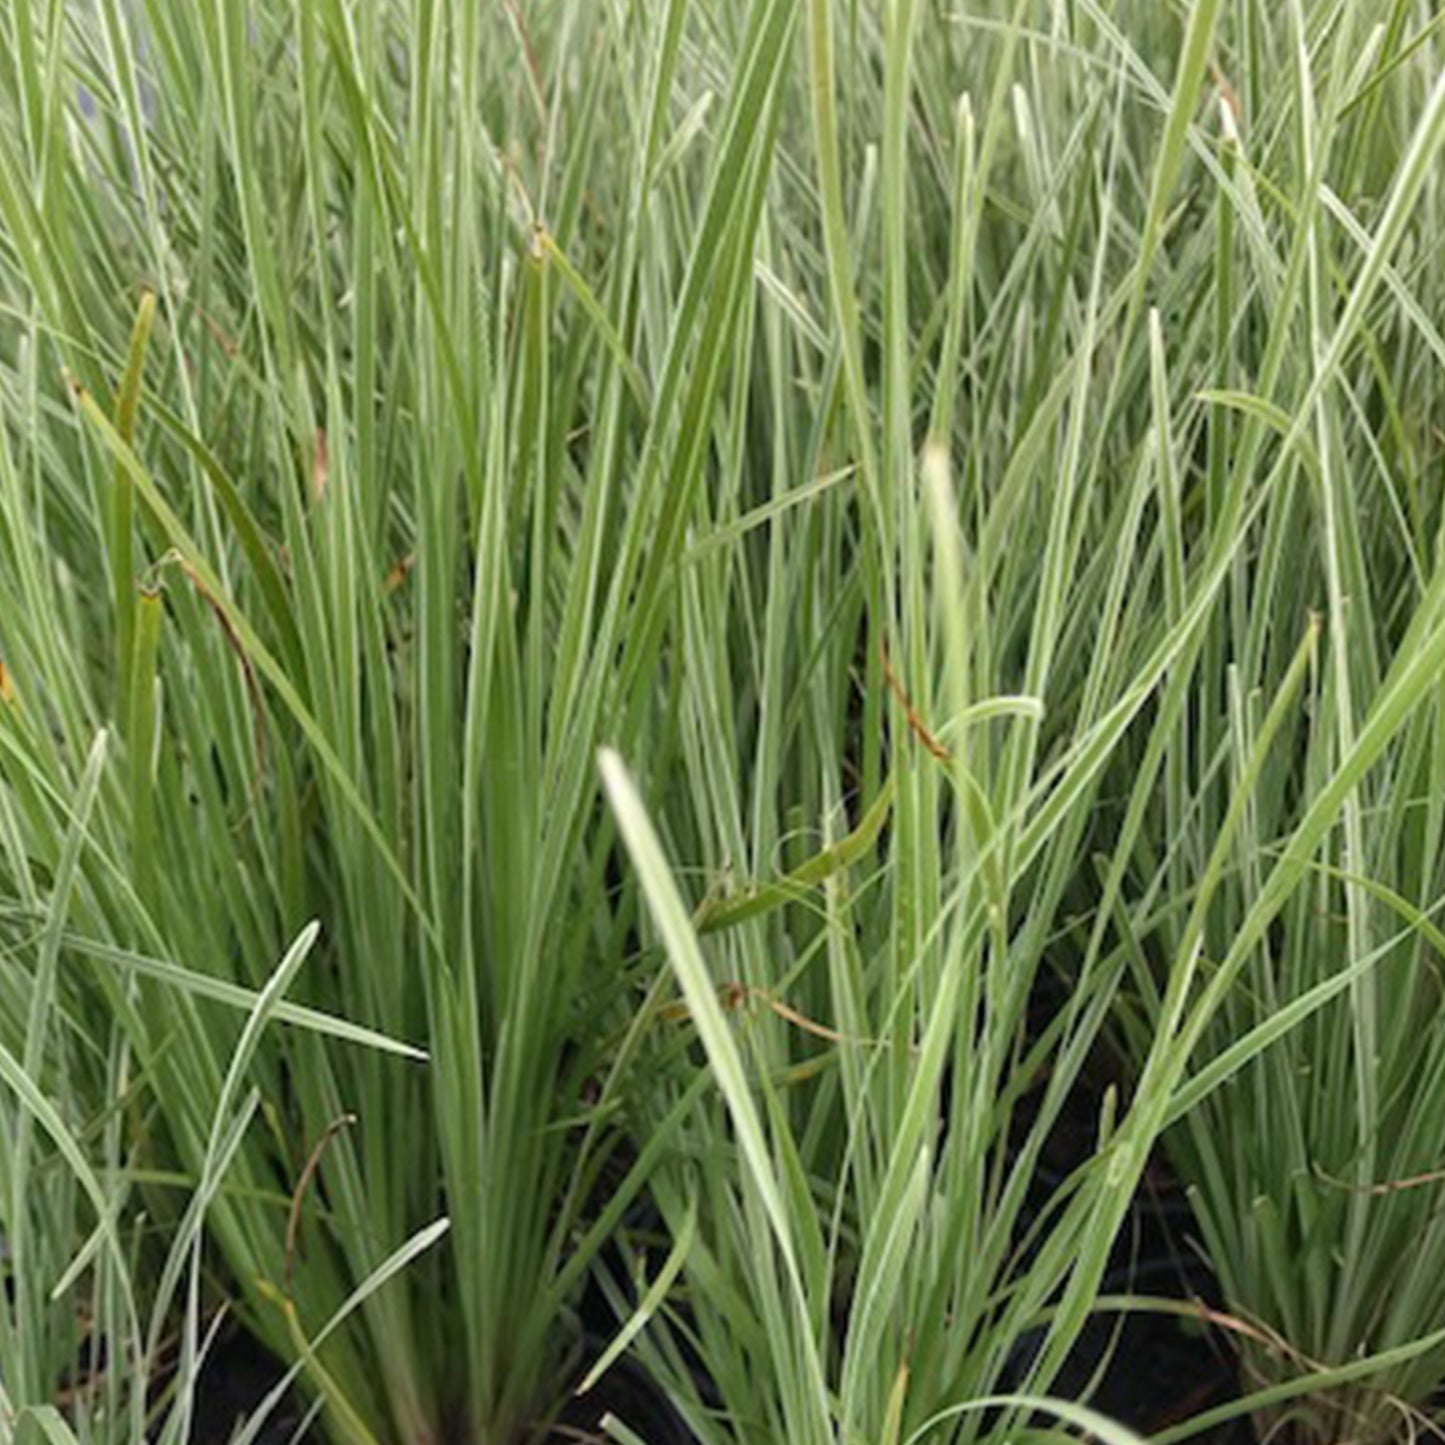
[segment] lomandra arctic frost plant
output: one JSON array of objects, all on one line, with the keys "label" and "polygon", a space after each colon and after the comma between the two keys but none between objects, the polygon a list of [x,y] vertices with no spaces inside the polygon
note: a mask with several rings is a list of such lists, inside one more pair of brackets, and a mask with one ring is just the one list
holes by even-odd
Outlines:
[{"label": "lomandra arctic frost plant", "polygon": [[[2,3],[0,26],[0,1030],[10,1277],[0,1354],[1,1418],[138,1440],[181,1340],[167,1436],[183,1436],[200,1354],[223,1301],[280,1357],[332,1439],[505,1442],[541,1435],[579,1384],[589,1425],[622,1354],[644,1363],[699,1439],[917,1442],[1077,1430],[1121,1438],[1064,1391],[1139,1177],[1165,1131],[1259,1380],[1308,1439],[1390,1427],[1382,1403],[1426,1405],[1442,1374],[1431,1285],[1395,1275],[1407,1238],[1434,1248],[1439,678],[1436,170],[1445,124],[1437,19],[1423,3],[1100,0],[646,0],[642,3]],[[1114,1043],[1134,1061],[1126,1089],[1093,1098],[1086,1161],[1062,1179],[1037,1168],[1092,1062]]]}]

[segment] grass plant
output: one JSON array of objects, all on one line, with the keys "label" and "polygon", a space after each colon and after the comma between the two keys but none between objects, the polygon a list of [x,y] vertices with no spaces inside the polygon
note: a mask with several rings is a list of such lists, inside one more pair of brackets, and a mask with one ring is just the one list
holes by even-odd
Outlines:
[{"label": "grass plant", "polygon": [[[158,1431],[179,1442],[210,1307],[223,1298],[296,1374],[329,1437],[352,1445],[533,1439],[625,1353],[645,1363],[701,1441],[914,1442],[1125,1434],[1059,1393],[1147,1163],[1163,1139],[1188,1184],[1269,1424],[1303,1441],[1392,1437],[1441,1385],[1439,920],[1445,573],[1440,568],[1441,24],[1425,0],[782,0],[439,4],[434,0],[2,0],[0,14],[0,1030],[8,1296],[0,1320],[3,1427],[138,1443],[153,1425],[163,1340],[179,1329],[183,1365]],[[1106,1061],[1085,1164],[1053,1175],[1049,1149]],[[96,1346],[105,1341],[98,1413],[44,1413]],[[588,1288],[616,1311],[603,1339],[579,1319]]]},{"label": "grass plant", "polygon": [[[1160,756],[1153,846],[1117,863],[1118,909],[1141,983],[1129,1032],[1141,1052],[1172,1005],[1159,981],[1186,970],[1221,1000],[1218,1014],[1194,1042],[1200,1059],[1225,1060],[1236,1041],[1328,993],[1331,999],[1186,1117],[1173,1137],[1175,1159],[1192,1188],[1203,1239],[1241,1329],[1250,1376],[1268,1388],[1316,1374],[1319,1387],[1261,1412],[1262,1429],[1296,1440],[1393,1439],[1433,1427],[1444,1360],[1436,1257],[1441,1157],[1439,961],[1438,640],[1440,577],[1439,438],[1438,256],[1434,241],[1445,118],[1437,16],[1406,4],[1365,10],[1289,5],[1276,24],[1241,31],[1235,72],[1272,63],[1281,84],[1256,90],[1248,125],[1230,141],[1229,170],[1247,193],[1216,196],[1217,266],[1229,276],[1202,391],[1209,458],[1224,476],[1241,452],[1280,480],[1258,527],[1257,562],[1239,568],[1211,628],[1187,717]],[[1271,717],[1300,618],[1317,616],[1318,655],[1288,712]],[[1331,1387],[1330,1377],[1374,1355],[1391,1365]],[[1227,833],[1205,888],[1193,883],[1200,859]],[[1238,797],[1248,755],[1259,756],[1248,803]],[[1338,814],[1324,831],[1310,817],[1327,799]],[[1274,236],[1272,268],[1256,239]]]}]

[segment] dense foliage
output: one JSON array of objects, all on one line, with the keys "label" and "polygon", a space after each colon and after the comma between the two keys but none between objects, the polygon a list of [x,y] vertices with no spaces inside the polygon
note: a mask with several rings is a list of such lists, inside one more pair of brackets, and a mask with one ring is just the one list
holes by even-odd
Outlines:
[{"label": "dense foliage", "polygon": [[[1059,1394],[1072,1346],[1098,1312],[1163,1307],[1109,1296],[1109,1256],[1151,1158],[1185,1180],[1250,1398],[1224,1408],[1304,1443],[1414,1437],[1445,1383],[1445,934],[1436,917],[1445,881],[1444,24],[1430,0],[494,0],[0,1],[0,1239],[0,1440],[183,1441],[223,1302],[284,1362],[327,1437],[350,1444],[526,1440],[625,1356],[644,1366],[700,1441],[899,1442],[1125,1434]],[[1084,1100],[1089,1158],[1060,1175],[1043,1160]]]}]

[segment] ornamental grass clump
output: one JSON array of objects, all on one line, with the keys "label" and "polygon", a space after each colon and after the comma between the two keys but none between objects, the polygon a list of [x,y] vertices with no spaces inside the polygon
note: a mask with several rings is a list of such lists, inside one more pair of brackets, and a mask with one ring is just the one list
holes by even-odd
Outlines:
[{"label": "ornamental grass clump", "polygon": [[[1216,296],[1209,348],[1187,371],[1204,407],[1199,503],[1210,516],[1212,482],[1247,465],[1272,484],[1220,607],[1202,631],[1200,659],[1176,730],[1157,755],[1154,796],[1135,856],[1114,861],[1110,905],[1133,958],[1126,1030],[1140,1056],[1193,990],[1219,1001],[1216,1014],[1189,1042],[1228,1082],[1185,1114],[1169,1140],[1230,1311],[1264,1433],[1291,1441],[1392,1440],[1435,1428],[1445,1362],[1440,1213],[1445,1138],[1440,991],[1442,870],[1439,687],[1442,510],[1440,504],[1440,151],[1445,125],[1438,16],[1414,5],[1318,7],[1292,4],[1270,23],[1251,12],[1226,29],[1237,55],[1220,63],[1240,80],[1222,161],[1230,184],[1214,193]],[[1280,1039],[1247,1067],[1238,1067],[1237,1041],[1266,1030]],[[1304,626],[1316,635],[1303,675],[1292,655]]]},{"label": "ornamental grass clump", "polygon": [[[644,1235],[637,1256],[641,1346],[703,1440],[1013,1438],[1046,1410],[1091,1311],[1170,1309],[1168,1302],[1100,1297],[1111,1245],[1160,1133],[1187,1185],[1228,1309],[1207,1316],[1240,1351],[1245,1397],[1155,1435],[1179,1440],[1253,1410],[1260,1429],[1304,1440],[1395,1439],[1425,1424],[1443,1377],[1439,1270],[1429,1267],[1440,1180],[1436,707],[1444,653],[1432,411],[1441,346],[1427,304],[1445,89],[1427,62],[1436,26],[1405,4],[1379,25],[1360,7],[1193,7],[1170,49],[1142,16],[1080,4],[1034,30],[1027,5],[999,32],[965,12],[923,44],[923,8],[898,4],[846,31],[820,2],[807,13],[822,256],[764,237],[769,270],[800,279],[833,332],[810,360],[800,328],[768,334],[767,364],[832,388],[831,425],[807,413],[791,449],[855,466],[861,495],[849,522],[832,523],[836,497],[775,522],[766,593],[771,607],[737,659],[690,671],[682,685],[700,766],[736,753],[716,739],[744,736],[765,787],[718,778],[694,835],[665,810],[664,844],[618,757],[604,758],[610,796],[720,1096],[694,1102],[683,1067],[671,1096],[689,1146],[660,1165],[653,1187],[675,1243],[659,1267]],[[1135,1055],[1129,1091],[1102,1097],[1093,1158],[1050,1191],[1037,1165],[1085,1060],[1112,1038]],[[795,658],[799,678],[737,725],[726,679],[773,676]],[[838,121],[846,65],[881,78],[876,121]],[[1038,981],[1056,971],[1072,992],[1042,1027],[1026,1017]],[[689,907],[667,867],[713,859]],[[777,812],[771,760],[782,756],[800,802]],[[860,555],[852,575],[818,565],[840,543]],[[955,75],[977,86],[948,125]],[[949,34],[977,47],[950,71]],[[717,612],[700,578],[689,616]],[[795,616],[826,618],[800,641]]]},{"label": "ornamental grass clump", "polygon": [[[598,1417],[625,1356],[701,1441],[907,1442],[1079,1434],[1122,1442],[1077,1381],[1084,1327],[1124,1308],[1110,1262],[1147,1164],[1162,1144],[1187,1184],[1254,1397],[1227,1407],[1304,1441],[1390,1437],[1445,1377],[1438,1294],[1440,685],[1445,665],[1438,527],[1440,25],[1424,3],[1039,0],[650,0],[646,4],[8,3],[0,14],[0,1059],[8,1293],[0,1319],[0,1429],[180,1442],[222,1305],[267,1345],[331,1440],[508,1444]],[[1042,1166],[1069,1131],[1083,1161],[1062,1176]],[[253,1441],[281,1401],[280,1382],[241,1434]]]},{"label": "ornamental grass clump", "polygon": [[[261,1102],[207,1211],[208,1258],[244,1321],[299,1372],[336,1438],[519,1440],[556,1411],[584,1344],[573,1314],[598,1244],[597,1202],[637,1193],[607,1041],[646,987],[608,906],[613,841],[592,759],[601,738],[624,734],[666,767],[676,736],[660,674],[676,655],[670,603],[720,398],[744,380],[723,364],[735,342],[755,211],[769,31],[710,29],[684,13],[575,6],[540,28],[509,7],[286,5],[145,7],[9,6],[0,149],[5,426],[0,478],[5,944],[19,973],[54,977],[55,1030],[26,1036],[28,1077],[61,1070],[79,1123],[122,1107],[103,1053],[119,1038],[147,1104],[132,1112],[125,1214],[178,1228],[240,1025],[233,1004],[259,989],[286,940],[313,916],[322,928],[294,1001],[393,1040],[391,1052],[283,1022],[257,1048],[251,1071]],[[76,859],[78,882],[54,959],[34,943],[91,739],[108,726],[115,742]],[[451,1231],[319,1344],[321,1329],[378,1267],[446,1216]],[[708,134],[677,109],[717,92]],[[703,46],[690,98],[679,72],[684,45]]]}]

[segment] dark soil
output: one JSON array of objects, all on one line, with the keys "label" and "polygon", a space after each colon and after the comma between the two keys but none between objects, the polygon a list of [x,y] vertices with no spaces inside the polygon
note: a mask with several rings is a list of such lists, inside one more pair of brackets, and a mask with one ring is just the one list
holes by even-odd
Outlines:
[{"label": "dark soil", "polygon": [[[226,1445],[281,1377],[282,1368],[254,1339],[233,1327],[215,1344],[199,1382],[191,1445]],[[602,1438],[600,1423],[605,1414],[617,1415],[652,1445],[692,1445],[693,1439],[670,1404],[641,1369],[625,1359],[614,1366],[586,1397],[570,1397],[548,1438],[549,1445],[576,1445],[581,1439]],[[292,1394],[276,1409],[259,1437],[258,1445],[288,1445],[304,1415],[304,1403]],[[314,1431],[304,1439],[320,1440]]]},{"label": "dark soil", "polygon": [[[1146,1435],[1237,1397],[1235,1365],[1219,1333],[1193,1321],[1156,1313],[1098,1317],[1087,1329],[1054,1390],[1066,1398],[1087,1398],[1093,1407]],[[1120,1240],[1107,1291],[1219,1304],[1216,1288],[1206,1268],[1186,1243],[1187,1214],[1162,1165],[1152,1169],[1130,1225]],[[570,1397],[548,1440],[553,1445],[600,1437],[600,1420],[614,1413],[651,1445],[695,1445],[679,1416],[641,1368],[623,1360],[585,1398]],[[254,1341],[233,1325],[214,1347],[199,1386],[193,1445],[226,1445],[239,1422],[251,1413],[279,1377],[279,1367]],[[261,1436],[261,1445],[286,1445],[302,1416],[302,1404],[293,1397],[278,1410]],[[1200,1445],[1254,1445],[1247,1420],[1200,1438]],[[596,1320],[597,1339],[605,1342],[611,1321]]]},{"label": "dark soil", "polygon": [[[1068,1398],[1087,1398],[1091,1407],[1147,1436],[1239,1397],[1236,1360],[1218,1331],[1200,1321],[1157,1312],[1140,1312],[1123,1315],[1098,1315],[1087,1327],[1052,1392]],[[1213,1308],[1221,1307],[1216,1284],[1201,1261],[1175,1235],[1186,1222],[1168,1196],[1141,1198],[1132,1230],[1119,1243],[1115,1270],[1106,1291],[1202,1303]],[[1248,1418],[1197,1438],[1203,1445],[1255,1445]]]},{"label": "dark soil", "polygon": [[[1079,1400],[1147,1436],[1238,1397],[1236,1364],[1223,1333],[1195,1318],[1154,1311],[1095,1316],[1050,1393]],[[1216,1282],[1192,1241],[1193,1225],[1188,1204],[1161,1151],[1155,1152],[1114,1251],[1103,1292],[1222,1306]],[[694,1438],[658,1387],[635,1361],[620,1361],[586,1397],[570,1396],[549,1437],[549,1445],[601,1438],[600,1421],[606,1413],[615,1415],[651,1445],[694,1445]],[[279,1376],[278,1366],[252,1341],[234,1327],[215,1347],[202,1380],[192,1445],[226,1445],[238,1421],[251,1412]],[[1102,1092],[1109,1086],[1127,1092],[1125,1070],[1109,1065],[1107,1050],[1100,1048],[1048,1138],[1034,1182],[1035,1205],[1041,1208],[1061,1182],[1093,1153]],[[579,1311],[587,1353],[595,1359],[618,1327],[600,1288],[587,1289]],[[285,1445],[303,1414],[300,1402],[292,1400],[273,1417],[260,1445]],[[1248,1419],[1198,1439],[1200,1445],[1255,1445]],[[1044,1012],[1055,1005],[1059,980],[1042,980],[1037,1003]],[[1015,1124],[1027,1127],[1028,1104]],[[645,1198],[633,1211],[650,1212]],[[1028,1356],[1021,1349],[1020,1372]]]},{"label": "dark soil", "polygon": [[[196,1405],[191,1438],[193,1445],[226,1445],[240,1426],[253,1414],[284,1372],[271,1355],[238,1325],[231,1323],[213,1345],[197,1384]],[[287,1445],[304,1416],[304,1404],[292,1393],[273,1412],[258,1438],[258,1445]]]}]

